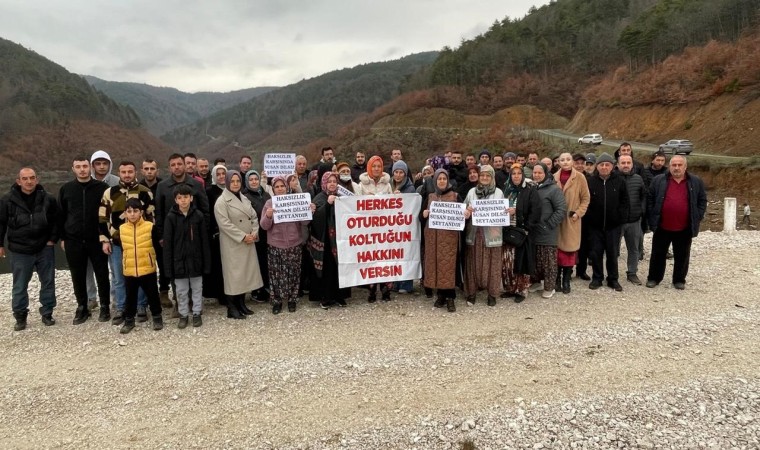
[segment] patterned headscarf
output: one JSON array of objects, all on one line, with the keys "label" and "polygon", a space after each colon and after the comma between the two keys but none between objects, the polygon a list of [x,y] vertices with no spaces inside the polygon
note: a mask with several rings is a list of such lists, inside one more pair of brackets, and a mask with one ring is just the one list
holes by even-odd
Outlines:
[{"label": "patterned headscarf", "polygon": [[488,197],[495,192],[495,172],[492,166],[488,165],[484,165],[480,167],[480,173],[489,173],[491,177],[490,183],[485,186],[481,185],[479,180],[476,190],[476,194],[479,199],[483,199]]},{"label": "patterned headscarf", "polygon": [[280,181],[284,184],[286,189],[286,194],[288,190],[288,184],[285,177],[280,175],[276,176],[272,179],[272,181],[271,186],[274,193],[274,187],[276,182]]},{"label": "patterned headscarf", "polygon": [[339,178],[337,174],[333,172],[327,172],[323,174],[321,182],[321,187],[323,192],[328,195],[333,195],[337,193],[337,184],[335,190],[331,192],[327,190],[327,183],[330,177],[335,177],[336,181],[336,184],[339,180]]}]

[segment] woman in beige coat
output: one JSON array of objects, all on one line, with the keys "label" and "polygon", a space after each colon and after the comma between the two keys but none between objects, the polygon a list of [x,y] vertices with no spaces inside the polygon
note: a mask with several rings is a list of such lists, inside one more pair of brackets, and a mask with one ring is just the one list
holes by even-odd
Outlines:
[{"label": "woman in beige coat", "polygon": [[218,224],[220,235],[220,246],[224,279],[224,291],[228,298],[228,317],[235,319],[245,319],[244,313],[247,309],[244,304],[245,293],[261,288],[263,283],[254,242],[258,239],[259,226],[257,216],[250,202],[246,196],[241,194],[242,178],[239,172],[235,170],[228,170],[226,177],[226,186],[214,207],[214,213]]},{"label": "woman in beige coat", "polygon": [[590,196],[586,176],[573,168],[573,161],[571,153],[562,153],[559,157],[559,163],[560,169],[554,175],[557,185],[562,189],[567,206],[567,213],[560,225],[557,256],[558,264],[557,279],[556,286],[562,286],[562,292],[566,294],[570,293],[570,284],[572,269],[576,263],[577,253],[580,247],[581,239],[581,219],[586,213],[590,200]]}]

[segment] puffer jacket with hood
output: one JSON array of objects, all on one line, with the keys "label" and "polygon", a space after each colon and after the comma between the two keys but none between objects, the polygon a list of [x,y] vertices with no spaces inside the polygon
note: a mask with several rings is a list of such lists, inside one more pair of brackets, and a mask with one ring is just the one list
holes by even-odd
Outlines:
[{"label": "puffer jacket with hood", "polygon": [[104,182],[110,186],[118,186],[119,182],[119,177],[112,173],[113,164],[111,159],[108,153],[102,150],[96,150],[92,155],[90,159],[91,169],[91,174],[93,178],[97,180],[97,179],[93,165],[94,161],[98,159],[105,159],[108,161],[109,165],[108,173],[103,180],[98,180]]}]

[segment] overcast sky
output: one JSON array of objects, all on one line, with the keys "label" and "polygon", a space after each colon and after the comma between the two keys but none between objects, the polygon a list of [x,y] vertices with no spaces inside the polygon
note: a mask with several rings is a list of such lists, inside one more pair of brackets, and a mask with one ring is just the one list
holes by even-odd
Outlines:
[{"label": "overcast sky", "polygon": [[408,54],[458,46],[461,38],[471,38],[487,30],[496,19],[523,17],[531,6],[546,4],[548,0],[460,0],[391,0],[366,2],[342,0],[281,0],[277,1],[237,0],[208,1],[186,0],[114,0],[106,1],[66,0],[0,0],[0,37],[16,42],[63,66],[71,72],[96,76],[107,80],[141,82],[159,86],[170,86],[186,91],[225,91],[258,86],[282,86],[334,70],[365,63],[399,58]]}]

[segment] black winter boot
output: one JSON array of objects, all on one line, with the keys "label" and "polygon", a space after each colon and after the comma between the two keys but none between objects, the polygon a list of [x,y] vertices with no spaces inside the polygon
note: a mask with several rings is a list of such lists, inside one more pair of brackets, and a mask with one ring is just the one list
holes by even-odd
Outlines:
[{"label": "black winter boot", "polygon": [[16,324],[14,326],[14,331],[20,331],[25,329],[27,325],[27,320],[28,312],[14,312],[13,315],[16,320]]},{"label": "black winter boot", "polygon": [[436,308],[442,308],[447,305],[446,299],[444,294],[440,290],[437,294],[437,299],[433,306]]},{"label": "black winter boot", "polygon": [[124,321],[122,326],[120,330],[120,334],[127,334],[133,330],[135,326],[135,322],[134,318],[126,318]]},{"label": "black winter boot", "polygon": [[241,314],[246,315],[253,315],[254,311],[248,308],[245,303],[245,296],[243,295],[240,300],[238,304],[238,308]]},{"label": "black winter boot", "polygon": [[570,282],[572,275],[572,267],[561,267],[562,275],[562,292],[565,294],[569,294],[571,291]]},{"label": "black winter boot", "polygon": [[235,295],[231,295],[233,296],[228,296],[227,307],[227,317],[233,319],[245,319],[246,317],[245,315],[241,314],[238,308],[237,304],[239,296]]},{"label": "black winter boot", "polygon": [[74,319],[73,320],[73,325],[77,325],[82,324],[87,321],[91,314],[86,303],[83,305],[79,305],[76,310]]},{"label": "black winter boot", "polygon": [[373,285],[369,287],[368,302],[372,303],[376,302],[377,298],[377,285]]}]

